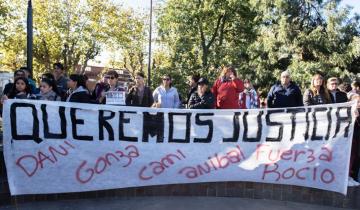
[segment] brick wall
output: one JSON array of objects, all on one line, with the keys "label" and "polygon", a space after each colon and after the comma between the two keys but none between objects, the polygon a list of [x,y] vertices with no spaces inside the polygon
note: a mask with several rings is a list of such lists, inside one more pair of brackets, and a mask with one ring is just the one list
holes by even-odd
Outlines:
[{"label": "brick wall", "polygon": [[189,184],[164,185],[160,186],[143,187],[119,189],[78,193],[55,194],[45,195],[10,196],[8,186],[4,161],[2,151],[0,151],[0,182],[1,186],[0,191],[0,206],[7,205],[13,205],[26,202],[39,201],[67,200],[74,199],[96,198],[111,197],[124,197],[147,196],[198,196],[237,197],[257,199],[264,199],[299,202],[338,207],[342,207],[360,209],[360,187],[355,188],[353,187],[348,189],[348,195],[344,196],[338,193],[309,188],[295,186],[268,184],[245,182],[227,182],[211,183]]}]

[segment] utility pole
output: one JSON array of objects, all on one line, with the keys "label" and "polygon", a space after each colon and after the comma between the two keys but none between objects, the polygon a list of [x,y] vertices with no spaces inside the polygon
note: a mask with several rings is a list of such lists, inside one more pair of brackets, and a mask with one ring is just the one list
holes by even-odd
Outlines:
[{"label": "utility pole", "polygon": [[27,20],[27,69],[29,70],[31,77],[33,74],[33,35],[33,14],[32,1],[30,0],[28,0]]},{"label": "utility pole", "polygon": [[149,47],[148,64],[148,81],[147,81],[149,88],[151,85],[151,53],[152,37],[152,12],[153,6],[152,8],[153,0],[150,0],[150,20],[149,37]]}]

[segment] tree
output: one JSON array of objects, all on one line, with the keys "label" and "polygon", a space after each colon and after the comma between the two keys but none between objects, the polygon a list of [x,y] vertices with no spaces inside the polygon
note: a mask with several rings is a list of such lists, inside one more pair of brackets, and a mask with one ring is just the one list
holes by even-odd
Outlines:
[{"label": "tree", "polygon": [[124,10],[122,19],[127,21],[126,30],[127,34],[122,34],[122,36],[114,36],[113,41],[117,43],[121,43],[121,45],[115,45],[115,47],[112,47],[113,54],[117,53],[121,53],[121,59],[116,62],[116,57],[112,58],[110,62],[112,67],[120,68],[124,68],[128,70],[135,79],[136,72],[144,72],[146,66],[145,61],[147,41],[146,36],[147,27],[145,26],[146,16],[140,13],[137,13],[131,10]]},{"label": "tree", "polygon": [[26,11],[25,6],[9,0],[0,0],[0,56],[1,54],[0,66],[6,70],[14,70],[19,68],[24,65],[25,61],[26,39],[26,34],[20,17],[14,12],[19,9],[23,9]]},{"label": "tree", "polygon": [[[129,46],[130,41],[127,36],[132,33],[134,22],[138,21],[136,16],[128,17],[128,11],[124,9],[110,0],[99,1],[95,0],[61,0],[57,1],[34,1],[33,7],[34,13],[34,76],[37,76],[43,72],[52,70],[52,63],[61,61],[64,65],[66,73],[70,73],[74,71],[76,66],[81,64],[83,69],[78,73],[84,73],[89,60],[93,59],[104,49],[110,46],[116,48],[120,46]],[[22,0],[9,0],[5,3],[11,8],[12,22],[7,24],[8,29],[5,33],[9,35],[5,42],[5,47],[1,50],[5,51],[5,65],[9,67],[16,63],[16,67],[26,64],[23,59],[18,59],[24,57],[26,38],[25,28],[26,16],[26,6]]]},{"label": "tree", "polygon": [[218,68],[223,64],[233,64],[240,60],[247,59],[243,55],[248,46],[251,42],[254,33],[253,29],[255,25],[253,20],[256,14],[251,11],[249,1],[234,1],[212,0],[203,1],[197,0],[185,0],[183,1],[169,0],[161,11],[158,18],[159,30],[161,41],[170,51],[171,69],[173,74],[177,74],[183,77],[196,73],[200,73],[205,76],[207,75],[213,79],[218,76]]},{"label": "tree", "polygon": [[286,0],[250,0],[246,1],[188,0],[180,1],[168,0],[159,15],[158,21],[161,40],[169,53],[167,57],[172,65],[163,68],[168,68],[176,75],[186,76],[197,72],[214,79],[218,74],[217,69],[224,64],[231,64],[238,68],[239,75],[243,78],[250,78],[265,95],[271,85],[278,79],[280,72],[289,69],[292,73],[293,79],[303,87],[308,86],[312,74],[321,70],[325,76],[336,76],[347,79],[353,77],[353,73],[359,73],[359,46],[359,16],[349,18],[349,8],[339,8],[339,0],[300,0],[296,1]]},{"label": "tree", "polygon": [[84,1],[78,0],[65,0],[61,1],[49,1],[39,2],[34,5],[34,19],[36,30],[36,35],[34,41],[34,56],[39,63],[43,64],[45,69],[51,69],[51,64],[55,61],[63,61],[66,73],[74,70],[77,65],[81,63],[82,68],[80,73],[84,73],[86,67],[89,60],[94,59],[100,52],[101,47],[105,45],[106,41],[110,38],[111,26],[115,24],[112,19],[117,15],[119,8],[109,1],[102,1],[88,0]]},{"label": "tree", "polygon": [[312,0],[286,1],[282,0],[272,1],[263,1],[255,0],[251,2],[258,15],[259,23],[257,27],[257,36],[256,41],[251,44],[247,52],[250,57],[249,69],[256,70],[245,72],[264,90],[268,90],[270,85],[276,81],[281,71],[288,69],[292,72],[293,79],[303,87],[309,86],[311,75],[317,72],[321,72],[326,76],[335,76],[346,78],[350,76],[350,71],[354,72],[358,71],[353,67],[351,70],[349,65],[359,58],[359,25],[357,20],[348,18],[349,14],[348,8],[339,8],[339,1],[333,0],[326,1],[318,0]]}]

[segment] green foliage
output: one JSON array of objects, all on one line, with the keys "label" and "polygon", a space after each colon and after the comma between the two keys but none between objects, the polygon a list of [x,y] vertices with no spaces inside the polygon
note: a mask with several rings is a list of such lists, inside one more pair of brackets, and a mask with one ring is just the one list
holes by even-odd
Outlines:
[{"label": "green foliage", "polygon": [[339,0],[300,0],[296,1],[280,0],[258,0],[236,1],[229,0],[225,1],[209,0],[204,1],[186,0],[182,1],[168,0],[158,18],[161,40],[169,53],[168,57],[170,64],[155,68],[160,72],[161,68],[171,70],[174,75],[181,75],[183,78],[196,72],[208,77],[213,81],[218,75],[218,67],[224,64],[232,64],[237,68],[241,77],[250,79],[258,86],[263,95],[277,79],[281,71],[290,70],[294,80],[304,88],[309,85],[311,75],[320,71],[326,76],[338,76],[346,80],[354,76],[353,73],[360,73],[359,16],[349,18],[349,8],[339,8]]},{"label": "green foliage", "polygon": [[[67,73],[73,72],[78,64],[82,65],[81,73],[83,73],[89,61],[99,55],[102,49],[111,48],[118,48],[122,46],[129,48],[132,42],[129,35],[133,35],[139,32],[139,29],[134,30],[134,25],[139,23],[138,17],[109,0],[98,1],[96,0],[62,0],[52,1],[41,0],[33,2],[34,42],[34,74],[35,78],[43,72],[52,70],[52,63],[57,62],[62,62]],[[6,0],[5,6],[10,7],[12,18],[6,25],[7,29],[3,44],[4,59],[1,60],[1,64],[8,68],[13,70],[25,64],[26,36],[26,14],[27,4],[20,0]],[[135,37],[132,39],[141,40]]]},{"label": "green foliage", "polygon": [[[291,71],[293,79],[304,88],[308,86],[312,75],[320,70],[325,76],[338,76],[346,80],[352,79],[356,73],[360,73],[360,15],[350,16],[350,8],[339,8],[340,0],[181,0],[167,0],[157,12],[157,46],[152,53],[152,84],[153,88],[159,85],[163,74],[170,74],[174,79],[174,84],[184,96],[186,88],[186,77],[193,74],[205,75],[212,82],[218,77],[221,66],[230,64],[236,67],[241,78],[250,78],[264,95],[271,85],[278,79],[280,72],[287,69]],[[51,69],[51,64],[57,61],[64,62],[67,72],[72,72],[77,64],[82,64],[84,70],[88,62],[105,49],[114,52],[114,58],[110,62],[111,67],[126,68],[133,74],[138,71],[146,72],[147,54],[148,16],[125,9],[109,0],[100,1],[94,0],[64,0],[50,1],[40,0],[34,2],[34,65],[35,75]],[[21,0],[0,0],[0,66],[10,69],[15,69],[25,64],[26,38],[25,22],[27,5]]]},{"label": "green foliage", "polygon": [[117,34],[117,30],[114,31],[114,39],[113,37],[115,43],[123,43],[120,45],[115,45],[110,48],[113,53],[119,52],[121,55],[121,59],[119,60],[115,58],[111,59],[110,63],[111,67],[116,68],[124,68],[129,70],[134,78],[136,72],[146,72],[146,52],[147,34],[144,32],[148,30],[146,26],[147,17],[143,14],[137,13],[131,10],[127,10],[123,12],[124,17],[121,17],[121,20],[127,20],[123,23],[126,27],[125,34]]}]

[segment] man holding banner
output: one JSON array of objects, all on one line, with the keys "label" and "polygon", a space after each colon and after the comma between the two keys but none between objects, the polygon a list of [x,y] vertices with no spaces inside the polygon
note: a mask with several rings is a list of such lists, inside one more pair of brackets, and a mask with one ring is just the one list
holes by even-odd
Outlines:
[{"label": "man holding banner", "polygon": [[118,83],[118,77],[119,77],[118,73],[114,70],[109,70],[105,75],[104,77],[108,84],[107,88],[103,90],[99,99],[99,103],[101,104],[118,105],[126,105],[125,100],[125,89],[119,86]]}]

